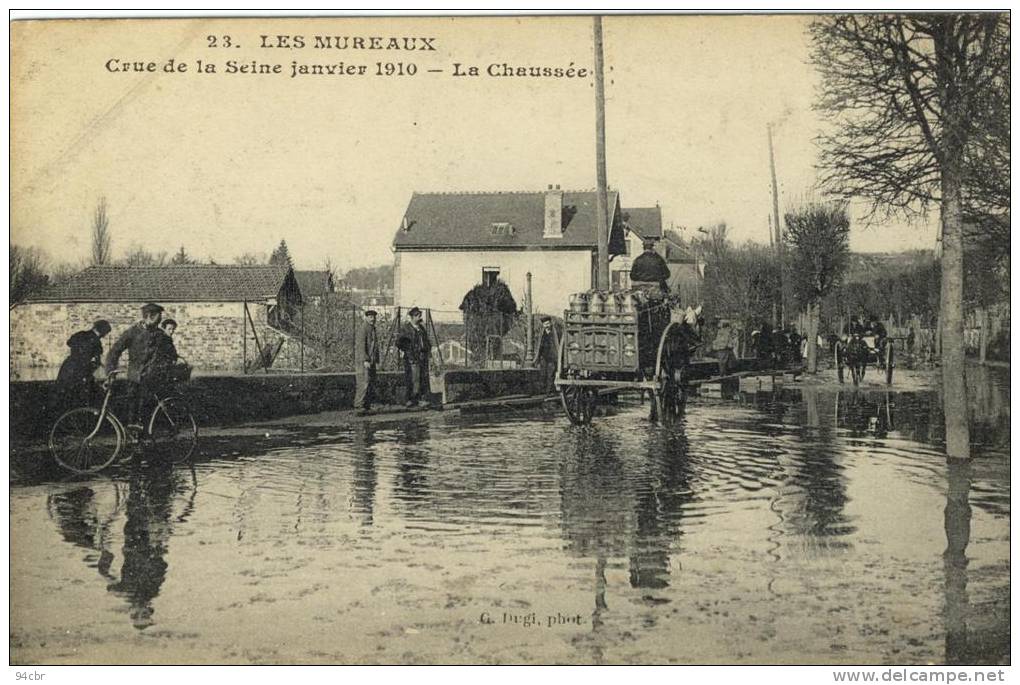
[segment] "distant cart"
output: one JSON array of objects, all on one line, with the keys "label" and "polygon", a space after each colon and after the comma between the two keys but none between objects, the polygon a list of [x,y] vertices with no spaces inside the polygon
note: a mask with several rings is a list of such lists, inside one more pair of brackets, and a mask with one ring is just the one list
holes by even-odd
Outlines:
[{"label": "distant cart", "polygon": [[884,374],[887,385],[892,383],[894,367],[894,343],[898,338],[889,337],[879,338],[873,335],[861,335],[855,334],[845,341],[840,341],[835,345],[834,354],[838,377],[840,383],[844,382],[844,370],[849,369],[852,381],[856,387],[863,379],[868,365],[874,365],[879,372]]},{"label": "distant cart", "polygon": [[570,308],[564,312],[565,325],[559,351],[556,385],[567,417],[574,424],[585,425],[591,422],[601,395],[629,391],[648,392],[652,399],[652,419],[669,423],[683,413],[688,392],[689,368],[697,337],[694,326],[684,321],[684,312],[675,301],[643,297],[641,292],[612,292],[590,291],[572,295]]}]

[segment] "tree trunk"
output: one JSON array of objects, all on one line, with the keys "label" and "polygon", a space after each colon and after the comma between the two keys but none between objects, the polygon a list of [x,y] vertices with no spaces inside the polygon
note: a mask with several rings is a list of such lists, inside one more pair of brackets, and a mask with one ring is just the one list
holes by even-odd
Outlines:
[{"label": "tree trunk", "polygon": [[963,312],[963,231],[961,207],[961,167],[962,151],[950,142],[946,149],[942,170],[942,267],[941,300],[943,403],[946,432],[946,452],[949,457],[966,459],[970,458],[967,392],[965,377],[964,323]]},{"label": "tree trunk", "polygon": [[818,324],[820,308],[820,304],[816,302],[808,305],[808,317],[806,337],[807,337],[807,369],[809,373],[817,373],[817,346]]}]

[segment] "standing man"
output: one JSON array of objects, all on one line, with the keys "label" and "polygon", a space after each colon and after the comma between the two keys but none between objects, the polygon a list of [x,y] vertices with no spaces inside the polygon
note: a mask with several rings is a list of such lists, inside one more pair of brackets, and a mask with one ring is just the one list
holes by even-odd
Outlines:
[{"label": "standing man", "polygon": [[129,425],[140,426],[143,415],[143,409],[152,394],[158,392],[162,383],[162,375],[160,365],[160,352],[164,343],[165,334],[159,327],[163,309],[159,304],[149,303],[141,308],[142,320],[125,331],[113,345],[107,358],[106,367],[107,373],[115,370],[123,352],[127,349],[129,356],[129,364],[127,378],[129,385],[128,396]]},{"label": "standing man", "polygon": [[371,408],[371,404],[374,399],[377,369],[380,358],[376,325],[377,312],[371,309],[365,311],[363,325],[356,331],[355,350],[355,365],[357,388],[354,404],[358,415],[362,416],[368,414]]},{"label": "standing man", "polygon": [[541,386],[543,393],[550,394],[556,391],[554,382],[557,368],[557,341],[551,318],[547,316],[541,316],[542,327],[541,336],[537,347],[533,365],[541,371]]},{"label": "standing man", "polygon": [[108,321],[100,319],[95,321],[91,329],[74,333],[66,342],[70,350],[69,356],[63,362],[58,373],[51,402],[52,408],[86,405],[91,405],[94,399],[95,386],[93,375],[101,364],[103,351],[101,339],[110,333],[111,327]]},{"label": "standing man", "polygon": [[403,352],[405,383],[407,390],[407,407],[420,406],[426,409],[430,404],[429,367],[431,344],[424,326],[421,309],[412,306],[408,313],[408,320],[402,325],[397,347]]}]

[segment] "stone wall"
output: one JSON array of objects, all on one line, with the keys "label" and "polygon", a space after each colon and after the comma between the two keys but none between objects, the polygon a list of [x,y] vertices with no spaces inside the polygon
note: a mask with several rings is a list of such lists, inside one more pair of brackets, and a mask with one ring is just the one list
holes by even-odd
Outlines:
[{"label": "stone wall", "polygon": [[[184,393],[200,426],[222,426],[253,421],[276,419],[289,416],[352,408],[356,387],[354,373],[285,375],[260,373],[249,375],[196,376],[185,386]],[[48,415],[46,409],[53,385],[52,381],[27,381],[10,383],[10,435],[20,438],[38,438],[46,435],[56,417]],[[379,376],[378,394],[380,403],[401,403],[405,396],[402,374],[386,373]],[[114,397],[124,397],[124,381],[117,381]],[[114,412],[122,416],[123,409],[116,405]]]},{"label": "stone wall", "polygon": [[[200,426],[212,427],[264,420],[281,419],[289,416],[352,409],[357,381],[353,373],[294,374],[258,374],[195,377],[185,386],[184,393]],[[533,370],[460,370],[446,372],[432,382],[433,400],[448,402],[482,399],[537,392],[540,372]],[[20,440],[41,438],[47,435],[56,416],[49,415],[46,408],[53,386],[51,381],[10,382],[10,430],[13,437]],[[377,399],[378,404],[399,404],[406,400],[403,373],[382,373],[378,376]],[[118,380],[114,397],[123,397],[125,383]],[[122,416],[123,409],[115,404],[114,412]]]},{"label": "stone wall", "polygon": [[[14,379],[28,370],[41,368],[52,369],[51,378],[67,354],[66,341],[74,332],[89,329],[95,319],[106,318],[114,329],[104,341],[104,350],[109,350],[117,336],[139,319],[142,302],[134,303],[24,303],[11,308],[9,368]],[[175,336],[175,343],[179,353],[199,372],[220,371],[237,371],[242,369],[246,339],[248,360],[254,359],[256,355],[254,335],[244,315],[244,306],[242,302],[211,303],[162,303],[166,308],[165,316],[176,320],[179,326]],[[266,321],[266,306],[249,302],[249,308],[261,345],[272,335]],[[126,354],[121,364],[128,360]]]}]

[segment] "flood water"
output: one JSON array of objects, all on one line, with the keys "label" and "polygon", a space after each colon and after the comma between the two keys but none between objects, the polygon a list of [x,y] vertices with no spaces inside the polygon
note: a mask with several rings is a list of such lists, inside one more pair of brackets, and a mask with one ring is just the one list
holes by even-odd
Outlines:
[{"label": "flood water", "polygon": [[730,401],[693,401],[682,425],[665,428],[647,422],[647,405],[621,404],[589,428],[571,427],[556,410],[481,416],[423,414],[420,419],[322,428],[269,427],[267,434],[217,435],[202,441],[195,467],[125,466],[103,476],[73,482],[15,472],[11,495],[11,659],[21,663],[1009,663],[1009,374],[978,370],[972,406],[974,458],[969,465],[950,465],[940,450],[942,418],[937,394],[809,390]]}]

